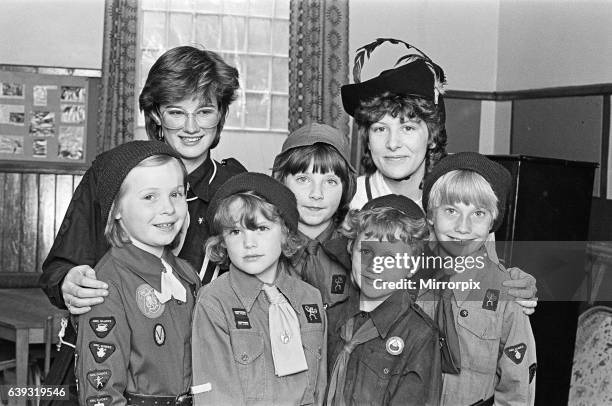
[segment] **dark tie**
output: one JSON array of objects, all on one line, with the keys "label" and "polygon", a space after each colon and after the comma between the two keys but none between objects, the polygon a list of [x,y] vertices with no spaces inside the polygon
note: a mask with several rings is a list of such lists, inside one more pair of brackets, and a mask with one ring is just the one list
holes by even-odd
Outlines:
[{"label": "dark tie", "polygon": [[340,335],[345,344],[342,350],[339,354],[334,364],[333,370],[330,376],[330,380],[327,401],[327,406],[341,406],[345,405],[344,393],[344,389],[346,377],[346,371],[350,355],[357,346],[361,344],[369,341],[379,336],[379,334],[371,318],[370,318],[353,334],[355,316],[347,321],[343,327]]},{"label": "dark tie", "polygon": [[[442,372],[452,374],[459,374],[461,366],[460,361],[460,347],[453,313],[452,304],[453,291],[450,289],[444,289],[440,294],[440,300],[437,307],[435,320],[440,331],[441,350],[442,360]],[[442,281],[450,279],[447,277],[441,279]]]}]

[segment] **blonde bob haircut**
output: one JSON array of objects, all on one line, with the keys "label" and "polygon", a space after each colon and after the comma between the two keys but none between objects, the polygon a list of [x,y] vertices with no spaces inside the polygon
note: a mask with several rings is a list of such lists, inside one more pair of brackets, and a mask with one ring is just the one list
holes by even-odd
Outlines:
[{"label": "blonde bob haircut", "polygon": [[[257,226],[257,214],[261,214],[264,218],[281,226],[283,240],[281,244],[282,252],[280,259],[285,260],[293,256],[301,247],[301,239],[289,229],[276,206],[269,202],[263,197],[252,191],[246,191],[229,196],[220,201],[212,221],[211,230],[213,236],[209,237],[205,244],[205,250],[211,261],[215,262],[224,267],[229,265],[230,260],[224,240],[225,233],[239,225],[250,230],[255,230]],[[230,207],[235,201],[240,203],[238,210],[231,211]]]},{"label": "blonde bob haircut", "polygon": [[492,215],[492,223],[496,220],[499,213],[498,208],[498,199],[491,186],[486,179],[476,172],[469,170],[453,170],[443,175],[434,183],[429,194],[427,212],[430,219],[434,209],[443,205],[452,205],[460,202],[466,205],[473,204],[475,207],[487,209]]},{"label": "blonde bob haircut", "polygon": [[[119,211],[121,200],[125,194],[127,189],[126,183],[124,179],[118,192],[113,201],[106,223],[104,235],[111,246],[120,248],[131,241],[127,233],[121,225],[120,221],[116,217]],[[186,188],[186,183],[187,171],[181,160],[169,155],[153,155],[139,162],[134,168],[141,167],[157,167],[173,161],[179,165],[183,176],[183,184]],[[179,235],[178,235],[170,246],[171,249],[175,248],[179,241]]]}]

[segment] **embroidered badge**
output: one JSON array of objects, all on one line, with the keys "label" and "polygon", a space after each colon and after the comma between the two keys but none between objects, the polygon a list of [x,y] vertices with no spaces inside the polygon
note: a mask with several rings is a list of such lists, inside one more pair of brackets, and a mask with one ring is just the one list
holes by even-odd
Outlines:
[{"label": "embroidered badge", "polygon": [[89,348],[94,358],[97,363],[102,363],[107,359],[114,353],[115,349],[115,345],[97,342],[89,342]]},{"label": "embroidered badge", "polygon": [[534,363],[530,365],[529,370],[529,382],[530,384],[535,376],[537,368],[537,365],[538,364]]},{"label": "embroidered badge", "polygon": [[485,294],[482,305],[482,308],[487,310],[496,311],[499,299],[500,291],[495,289],[488,289]]},{"label": "embroidered badge", "polygon": [[162,346],[165,342],[166,337],[166,333],[164,327],[160,324],[156,324],[154,328],[154,338],[155,342],[158,346]]},{"label": "embroidered badge", "polygon": [[517,365],[521,363],[524,357],[526,350],[526,344],[522,343],[519,343],[519,344],[505,348],[504,353]]},{"label": "embroidered badge", "polygon": [[100,318],[98,317],[89,319],[89,324],[91,328],[95,334],[98,338],[102,338],[106,337],[111,330],[112,330],[116,323],[115,318],[111,316],[112,317],[108,317]]},{"label": "embroidered badge", "polygon": [[136,294],[136,298],[138,307],[143,314],[148,318],[154,319],[159,317],[163,312],[165,308],[165,304],[161,303],[155,294],[155,290],[151,286],[147,284],[143,284],[137,287]]},{"label": "embroidered badge", "polygon": [[309,324],[310,323],[321,323],[321,317],[319,309],[317,304],[303,304],[302,307],[305,313],[306,318]]},{"label": "embroidered badge", "polygon": [[402,338],[397,336],[394,336],[387,339],[386,344],[386,349],[389,354],[394,355],[398,355],[402,353],[404,348],[404,342]]},{"label": "embroidered badge", "polygon": [[105,387],[109,380],[111,376],[111,371],[107,369],[105,370],[95,370],[87,373],[87,379],[93,388],[97,390],[101,390]]},{"label": "embroidered badge", "polygon": [[111,404],[111,400],[112,400],[111,396],[100,396],[96,397],[90,397],[86,399],[86,405],[89,406],[108,406]]},{"label": "embroidered badge", "polygon": [[337,274],[332,276],[332,280],[331,293],[334,294],[343,294],[344,292],[346,280],[346,275]]},{"label": "embroidered badge", "polygon": [[232,308],[233,314],[234,314],[235,324],[237,329],[250,329],[252,328],[250,322],[246,309],[236,308]]}]

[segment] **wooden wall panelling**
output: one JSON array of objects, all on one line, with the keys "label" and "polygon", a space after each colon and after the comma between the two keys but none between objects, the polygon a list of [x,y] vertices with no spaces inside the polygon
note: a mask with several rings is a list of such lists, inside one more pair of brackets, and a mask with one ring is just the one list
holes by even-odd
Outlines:
[{"label": "wooden wall panelling", "polygon": [[2,256],[0,259],[0,268],[4,272],[19,272],[19,246],[21,241],[22,221],[23,216],[22,212],[21,173],[7,173],[5,176],[3,206],[4,204],[4,211],[3,216],[4,218],[2,242]]},{"label": "wooden wall panelling", "polygon": [[55,194],[56,176],[51,174],[39,174],[39,189],[38,214],[39,218],[38,225],[38,243],[37,241],[38,252],[37,256],[38,260],[37,268],[40,268],[53,243],[55,232]]},{"label": "wooden wall panelling", "polygon": [[74,175],[73,178],[73,194],[74,192],[80,183],[82,179],[83,175]]},{"label": "wooden wall panelling", "polygon": [[22,189],[23,195],[22,239],[20,246],[20,272],[37,272],[41,269],[38,266],[38,250],[37,246],[38,220],[38,204],[39,200],[38,181],[38,175],[33,173],[25,173],[22,177]]}]

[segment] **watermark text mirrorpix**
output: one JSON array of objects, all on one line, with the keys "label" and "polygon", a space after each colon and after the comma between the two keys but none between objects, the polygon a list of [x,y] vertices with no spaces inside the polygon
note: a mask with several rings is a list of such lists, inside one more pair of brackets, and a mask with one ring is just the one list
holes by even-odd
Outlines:
[{"label": "watermark text mirrorpix", "polygon": [[[460,256],[455,257],[447,256],[433,256],[422,254],[418,256],[411,255],[407,253],[397,253],[393,256],[375,256],[372,260],[372,272],[379,274],[383,273],[386,269],[407,269],[411,277],[418,269],[444,269],[451,270],[458,274],[465,272],[466,270],[481,269],[485,268],[485,261],[483,256],[470,256],[466,257]],[[397,281],[386,281],[382,279],[375,279],[372,286],[376,289],[417,289],[421,290],[432,289],[452,289],[467,290],[480,289],[480,282],[470,279],[467,281],[440,281],[432,278],[416,280],[404,279]]]}]

